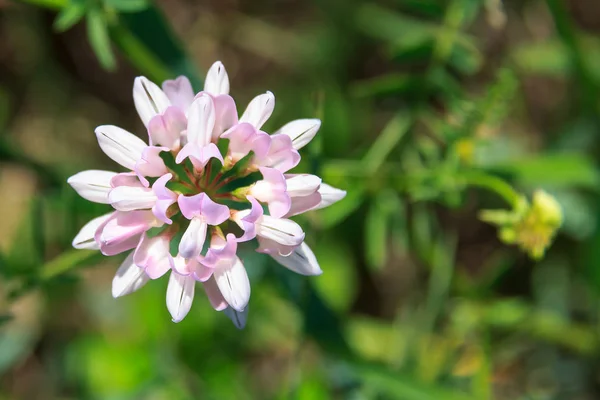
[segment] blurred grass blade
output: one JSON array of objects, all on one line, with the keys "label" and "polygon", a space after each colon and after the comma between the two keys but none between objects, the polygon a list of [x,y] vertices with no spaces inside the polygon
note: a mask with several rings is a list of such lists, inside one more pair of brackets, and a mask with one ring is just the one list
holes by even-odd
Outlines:
[{"label": "blurred grass blade", "polygon": [[99,8],[90,9],[86,17],[88,37],[92,48],[102,67],[110,71],[114,70],[116,67],[116,61],[111,46],[108,30],[107,22],[103,13]]},{"label": "blurred grass blade", "polygon": [[105,5],[111,7],[120,12],[138,12],[144,10],[149,7],[149,0],[103,0]]},{"label": "blurred grass blade", "polygon": [[[199,76],[194,64],[187,56],[180,43],[175,37],[168,23],[160,11],[156,6],[152,6],[142,11],[133,13],[128,13],[120,15],[120,21],[123,29],[125,29],[133,36],[123,43],[130,45],[134,37],[141,45],[147,49],[146,54],[152,54],[158,63],[164,65],[164,69],[174,78],[178,75],[186,75],[191,81],[193,86],[199,89],[202,85],[202,80]],[[142,61],[148,57],[137,60],[138,53],[128,56],[137,67],[143,70],[144,66]],[[116,37],[117,44],[122,47],[123,41]],[[127,55],[127,48],[122,48],[125,54]]]},{"label": "blurred grass blade", "polygon": [[401,112],[389,121],[385,128],[384,128],[363,159],[363,163],[367,174],[369,175],[376,172],[385,161],[391,151],[397,146],[400,141],[408,131],[411,125],[412,120],[409,114],[405,112]]},{"label": "blurred grass blade", "polygon": [[97,251],[73,249],[64,252],[52,260],[43,265],[40,271],[39,276],[41,280],[49,280],[74,268],[82,264],[90,261],[94,256],[98,256],[101,254]]},{"label": "blurred grass blade", "polygon": [[53,24],[54,29],[59,32],[63,32],[69,29],[74,25],[80,21],[85,15],[86,11],[86,5],[84,1],[78,0],[73,0],[59,12]]},{"label": "blurred grass blade", "polygon": [[367,212],[365,223],[365,230],[364,237],[365,241],[366,261],[368,266],[376,271],[383,268],[388,257],[392,221],[394,216],[400,211],[402,211],[402,204],[394,191],[386,190],[378,194],[371,203]]}]

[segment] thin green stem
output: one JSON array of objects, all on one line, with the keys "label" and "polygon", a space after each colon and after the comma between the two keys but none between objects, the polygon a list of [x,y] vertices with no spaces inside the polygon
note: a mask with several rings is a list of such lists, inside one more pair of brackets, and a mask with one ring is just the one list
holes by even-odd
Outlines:
[{"label": "thin green stem", "polygon": [[521,198],[520,194],[508,183],[498,177],[477,171],[472,171],[467,173],[463,173],[460,177],[463,184],[469,186],[473,186],[486,189],[495,193],[501,197],[515,209],[518,205]]}]

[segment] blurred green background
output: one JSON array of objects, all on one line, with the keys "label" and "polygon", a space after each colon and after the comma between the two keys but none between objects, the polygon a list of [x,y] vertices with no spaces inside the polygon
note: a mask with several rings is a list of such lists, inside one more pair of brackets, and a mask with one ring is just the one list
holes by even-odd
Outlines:
[{"label": "blurred green background", "polygon": [[[261,0],[160,0],[0,0],[0,399],[401,399],[406,400],[559,399],[590,400],[600,398],[600,174],[597,161],[600,148],[600,9],[597,0]],[[82,169],[114,169],[113,163],[101,153],[92,130],[100,124],[114,124],[145,136],[132,102],[133,77],[142,74],[157,82],[186,73],[199,91],[207,67],[221,59],[229,72],[233,96],[240,106],[265,89],[273,91],[278,105],[266,128],[271,132],[289,120],[316,116],[324,121],[318,136],[303,152],[303,163],[295,170],[321,174],[327,183],[348,190],[348,197],[333,207],[298,217],[325,273],[318,277],[298,277],[257,253],[243,255],[253,285],[248,326],[240,332],[199,294],[188,317],[179,324],[172,323],[165,305],[166,279],[154,281],[135,294],[115,300],[110,295],[111,279],[121,259],[71,249],[70,242],[83,224],[106,209],[81,199],[66,183],[66,177]],[[536,225],[513,240],[478,218],[481,209],[511,209],[516,194],[531,200],[535,189],[544,189],[561,204],[564,221],[545,257],[532,257],[531,243],[547,247],[554,231]]]}]

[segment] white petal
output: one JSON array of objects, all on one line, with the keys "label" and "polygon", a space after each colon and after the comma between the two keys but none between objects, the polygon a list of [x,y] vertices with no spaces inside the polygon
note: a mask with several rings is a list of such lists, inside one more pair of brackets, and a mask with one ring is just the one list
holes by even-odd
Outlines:
[{"label": "white petal", "polygon": [[223,65],[219,60],[212,65],[207,74],[204,87],[204,91],[213,95],[229,94],[230,87],[228,75]]},{"label": "white petal", "polygon": [[230,307],[228,307],[224,310],[224,314],[231,320],[238,329],[243,329],[246,324],[248,315],[249,307],[247,306],[243,311],[239,312]]},{"label": "white petal", "polygon": [[188,227],[182,237],[179,246],[179,253],[185,258],[193,258],[198,256],[202,250],[206,238],[207,228],[207,224],[203,218],[192,218]]},{"label": "white petal", "polygon": [[74,237],[72,244],[74,248],[78,249],[99,250],[99,246],[95,240],[94,236],[98,227],[104,223],[107,219],[113,215],[113,213],[109,213],[102,216],[96,218],[90,221],[82,227],[78,234]]},{"label": "white petal", "polygon": [[318,176],[306,174],[299,174],[286,177],[287,192],[290,197],[299,197],[308,196],[312,194],[317,191],[321,183],[321,179]]},{"label": "white petal", "polygon": [[118,173],[108,171],[96,170],[86,170],[69,177],[67,181],[79,195],[85,199],[93,202],[106,204],[109,203],[108,198],[108,194],[112,188],[110,183],[112,178]]},{"label": "white petal", "polygon": [[234,309],[242,312],[247,305],[250,297],[250,283],[244,266],[240,259],[236,257],[235,263],[227,267],[220,267],[215,269],[214,276],[221,293],[229,305]]},{"label": "white petal", "polygon": [[292,271],[302,275],[310,276],[322,274],[322,271],[314,254],[307,244],[303,242],[300,246],[296,247],[290,255],[286,257],[281,256],[277,254],[271,254],[272,257],[279,263]]},{"label": "white petal", "polygon": [[133,261],[133,252],[131,252],[118,269],[112,283],[112,296],[116,298],[135,292],[146,284],[150,279],[142,268],[138,267]]},{"label": "white petal", "polygon": [[318,191],[321,195],[321,201],[318,206],[313,209],[321,209],[329,206],[344,198],[346,195],[346,191],[339,189],[333,187],[327,184],[322,183]]},{"label": "white petal", "polygon": [[196,99],[189,108],[187,131],[188,142],[198,144],[201,148],[207,145],[211,142],[212,132],[215,122],[215,109],[213,100],[209,95],[205,94]]},{"label": "white petal", "polygon": [[121,128],[110,125],[104,125],[96,128],[95,132],[100,146],[106,155],[116,162],[128,169],[133,170],[137,161],[142,157],[142,152],[148,146],[141,139],[129,132]]},{"label": "white petal", "polygon": [[284,134],[288,136],[292,139],[292,144],[295,149],[298,150],[307,145],[315,136],[321,125],[321,121],[318,119],[298,119],[288,123],[275,132],[275,134]]},{"label": "white petal", "polygon": [[137,77],[134,82],[133,94],[135,107],[144,125],[147,126],[150,120],[156,115],[164,112],[169,105],[170,107],[170,102],[166,94],[155,84],[144,77]]},{"label": "white petal", "polygon": [[286,246],[296,246],[303,242],[305,234],[300,226],[292,220],[280,218],[276,218],[266,215],[264,215],[258,222],[257,220],[256,229],[257,235],[264,237]]},{"label": "white petal", "polygon": [[157,198],[152,189],[142,187],[128,186],[118,186],[110,191],[108,198],[111,205],[116,209],[120,211],[130,211],[144,209],[150,209],[155,205]]},{"label": "white petal", "polygon": [[176,272],[172,271],[170,275],[166,297],[166,301],[167,307],[172,317],[173,322],[180,322],[188,313],[191,307],[194,298],[195,282],[193,278],[177,274]]},{"label": "white petal", "polygon": [[239,118],[239,123],[246,122],[250,123],[259,130],[271,115],[273,111],[275,103],[275,96],[269,91],[256,97],[251,101],[240,119]]}]

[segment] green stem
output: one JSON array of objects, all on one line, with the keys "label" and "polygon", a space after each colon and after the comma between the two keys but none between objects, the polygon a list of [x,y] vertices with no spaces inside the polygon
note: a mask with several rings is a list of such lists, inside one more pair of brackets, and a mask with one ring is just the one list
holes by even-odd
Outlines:
[{"label": "green stem", "polygon": [[464,185],[483,188],[491,191],[497,194],[501,197],[515,209],[518,205],[521,198],[520,194],[508,183],[501,179],[491,175],[477,171],[472,171],[463,174],[459,177]]}]

